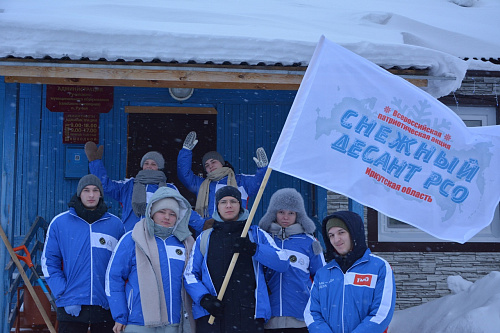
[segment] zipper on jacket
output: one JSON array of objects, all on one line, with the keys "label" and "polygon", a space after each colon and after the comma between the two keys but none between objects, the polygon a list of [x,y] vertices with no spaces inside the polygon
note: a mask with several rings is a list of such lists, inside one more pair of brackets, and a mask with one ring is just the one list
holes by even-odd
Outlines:
[{"label": "zipper on jacket", "polygon": [[[283,316],[282,307],[283,302],[282,301],[282,291],[283,287],[282,282],[283,273],[281,272],[279,273],[280,281],[280,289],[279,287],[280,293],[279,297],[280,301],[280,316]],[[281,243],[281,249],[284,250],[284,240],[282,240]],[[284,234],[284,227],[283,229],[282,228]]]},{"label": "zipper on jacket", "polygon": [[[91,224],[82,218],[77,214],[70,211],[70,214],[80,219],[89,226],[89,232],[90,258],[90,274],[91,272],[90,281],[91,285],[90,292],[90,305],[94,305],[93,302],[93,281],[94,277],[93,270],[94,265],[93,261],[93,257],[92,236],[92,225],[97,222],[101,221],[106,213],[97,220]],[[106,219],[108,218],[103,218]]]},{"label": "zipper on jacket", "polygon": [[[166,243],[166,239],[162,240],[166,254],[169,274],[169,299],[170,297],[169,304],[169,322],[173,323],[173,306],[172,301],[173,303],[172,296],[173,298],[172,291],[172,273],[170,259],[168,256],[168,252]],[[161,262],[160,264],[160,273],[161,271]]]},{"label": "zipper on jacket", "polygon": [[[93,269],[93,258],[92,239],[92,224],[87,224],[89,225],[90,235],[89,233],[90,251],[90,258],[91,272],[91,276],[90,283],[91,281],[90,298],[90,305],[93,305],[93,276],[94,278]],[[89,222],[84,221],[87,223]]]},{"label": "zipper on jacket", "polygon": [[342,271],[340,268],[340,270],[343,275],[343,285],[342,302],[342,332],[345,332],[344,327],[344,316],[345,294],[346,290],[345,285],[345,275]]},{"label": "zipper on jacket", "polygon": [[[344,332],[344,305],[346,288],[345,287],[345,273],[343,273],[342,269],[339,268],[343,275],[343,285],[342,304],[342,332]],[[348,272],[354,267],[366,261],[367,260],[364,260],[360,261],[361,258],[360,258],[348,269],[347,269],[346,273]]]}]

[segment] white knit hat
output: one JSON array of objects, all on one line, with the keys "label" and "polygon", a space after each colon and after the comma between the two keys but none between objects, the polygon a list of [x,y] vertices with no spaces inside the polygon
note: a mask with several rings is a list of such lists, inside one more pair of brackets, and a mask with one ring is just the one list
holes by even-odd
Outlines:
[{"label": "white knit hat", "polygon": [[157,212],[160,210],[165,209],[169,209],[173,211],[179,219],[179,215],[180,209],[179,204],[176,199],[170,198],[165,198],[157,201],[152,204],[151,209],[151,217]]}]

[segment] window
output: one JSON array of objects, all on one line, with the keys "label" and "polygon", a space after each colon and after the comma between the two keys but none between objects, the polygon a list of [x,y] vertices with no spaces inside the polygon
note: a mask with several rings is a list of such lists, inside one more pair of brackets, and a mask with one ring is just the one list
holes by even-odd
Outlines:
[{"label": "window", "polygon": [[[377,242],[393,242],[440,243],[447,242],[434,237],[416,228],[405,223],[389,217],[375,211],[371,211],[371,215],[377,214],[378,228],[377,232],[378,236]],[[468,127],[496,125],[496,107],[449,107],[459,115]],[[467,243],[500,243],[500,206],[497,206],[492,223],[481,231],[471,239]]]}]

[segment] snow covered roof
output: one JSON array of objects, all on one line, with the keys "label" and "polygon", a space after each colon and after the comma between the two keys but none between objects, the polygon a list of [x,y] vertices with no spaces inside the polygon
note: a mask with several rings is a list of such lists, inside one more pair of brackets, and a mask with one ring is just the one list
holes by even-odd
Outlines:
[{"label": "snow covered roof", "polygon": [[500,65],[494,65],[500,56],[500,40],[497,35],[500,27],[500,2],[493,0],[359,0],[342,1],[322,0],[255,0],[251,1],[223,0],[204,1],[200,0],[174,1],[145,0],[138,2],[134,0],[75,0],[71,1],[49,0],[43,1],[22,0],[5,2],[0,7],[0,58],[16,58],[158,62],[261,65],[306,66],[321,35],[386,68],[400,68],[429,69],[430,76],[452,78],[445,83],[446,88],[436,94],[445,94],[458,88],[467,70],[499,70]]}]

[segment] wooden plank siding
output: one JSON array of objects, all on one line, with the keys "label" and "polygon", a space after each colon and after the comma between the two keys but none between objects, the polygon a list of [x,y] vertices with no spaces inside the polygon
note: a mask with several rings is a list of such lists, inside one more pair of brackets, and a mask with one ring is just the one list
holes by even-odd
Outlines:
[{"label": "wooden plank siding", "polygon": [[[189,109],[207,107],[217,110],[217,148],[234,167],[237,173],[255,174],[256,166],[253,160],[257,148],[262,146],[270,158],[294,98],[295,91],[262,91],[256,92],[245,90],[198,90],[188,102],[180,103],[171,99],[167,89],[116,87],[114,93],[114,106],[109,112],[100,114],[99,143],[105,146],[103,160],[110,178],[119,180],[125,178],[127,161],[127,114],[124,108],[130,106],[185,107]],[[83,145],[63,145],[63,113],[49,111],[45,106],[45,85],[17,84],[9,83],[1,87],[9,90],[1,97],[7,99],[4,104],[5,140],[10,132],[11,143],[8,151],[4,148],[4,154],[11,154],[12,168],[5,173],[13,184],[11,188],[12,198],[13,206],[7,209],[15,225],[12,229],[16,237],[23,235],[38,214],[49,222],[54,216],[67,209],[67,203],[75,192],[78,179],[69,179],[64,177],[65,160],[65,150],[67,146],[83,147]],[[279,188],[288,186],[297,188],[306,196],[310,196],[311,186],[288,176],[273,172],[255,218],[256,223],[267,208],[267,202],[274,191]],[[112,213],[120,215],[120,204],[112,199],[105,197]],[[175,165],[177,156],[164,156],[167,162]],[[10,107],[12,116],[5,112]],[[177,139],[181,144],[185,137]],[[4,163],[4,167],[10,167]]]},{"label": "wooden plank siding", "polygon": [[38,207],[38,192],[39,166],[41,123],[41,108],[42,90],[40,86],[28,85],[21,85],[20,94],[19,111],[18,115],[19,119],[17,133],[17,140],[16,177],[16,194],[15,199],[17,203],[15,213],[15,236],[25,235],[30,226],[26,221],[34,221],[37,215]]}]

